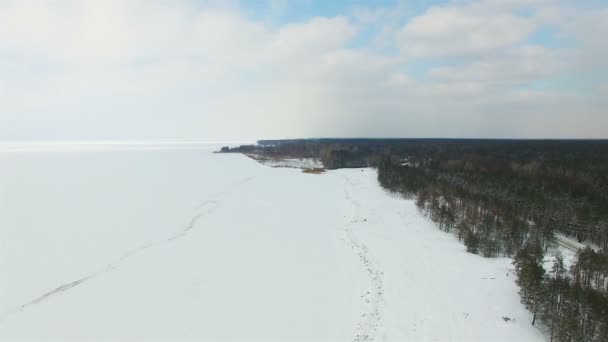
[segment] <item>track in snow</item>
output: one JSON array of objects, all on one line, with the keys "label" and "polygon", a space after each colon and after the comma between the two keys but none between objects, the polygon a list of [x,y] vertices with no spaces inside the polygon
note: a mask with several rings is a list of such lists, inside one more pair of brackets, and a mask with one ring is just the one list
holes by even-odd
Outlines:
[{"label": "track in snow", "polygon": [[381,306],[384,292],[382,276],[383,274],[365,244],[358,240],[351,227],[359,223],[364,222],[359,213],[361,207],[348,190],[348,186],[353,186],[357,185],[346,176],[342,175],[345,181],[344,188],[345,197],[351,204],[351,214],[343,229],[344,239],[348,245],[355,253],[366,270],[370,283],[370,287],[361,297],[364,302],[365,311],[362,314],[356,328],[356,334],[352,342],[359,342],[374,341],[382,324]]},{"label": "track in snow", "polygon": [[204,201],[196,207],[197,214],[192,217],[184,228],[168,237],[162,240],[145,244],[128,251],[117,259],[103,267],[79,279],[64,283],[56,288],[41,295],[13,309],[0,314],[0,323],[10,316],[17,314],[27,309],[32,306],[39,304],[54,296],[59,295],[103,274],[113,271],[129,259],[151,248],[171,243],[184,237],[195,228],[200,219],[216,210],[219,206],[221,198],[228,195],[233,191],[235,186],[241,185],[250,181],[255,177],[248,177],[237,182],[228,187],[225,191],[215,194],[214,199]]}]

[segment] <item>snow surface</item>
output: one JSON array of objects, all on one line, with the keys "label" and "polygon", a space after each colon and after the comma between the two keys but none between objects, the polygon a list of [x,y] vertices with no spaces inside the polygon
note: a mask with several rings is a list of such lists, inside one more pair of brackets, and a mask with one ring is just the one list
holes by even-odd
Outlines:
[{"label": "snow surface", "polygon": [[[543,341],[541,333],[530,325],[530,316],[519,302],[509,259],[486,259],[466,253],[462,245],[417,213],[414,203],[387,195],[377,184],[375,170],[335,170],[322,175],[303,174],[301,170],[269,168],[239,154],[211,154],[218,146],[197,148],[117,149],[72,152],[0,153],[0,341],[51,340],[175,341],[179,340],[242,341]],[[505,322],[501,317],[508,316],[515,321]]]},{"label": "snow surface", "polygon": [[545,254],[543,261],[543,267],[548,275],[552,272],[553,265],[555,261],[556,255],[561,255],[563,259],[564,266],[567,271],[576,263],[577,257],[577,252],[559,245],[557,245],[548,250]]}]

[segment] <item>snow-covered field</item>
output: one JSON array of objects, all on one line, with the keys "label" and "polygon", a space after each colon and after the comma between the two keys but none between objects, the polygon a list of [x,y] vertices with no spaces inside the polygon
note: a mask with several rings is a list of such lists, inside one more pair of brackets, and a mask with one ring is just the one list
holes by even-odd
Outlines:
[{"label": "snow-covered field", "polygon": [[[416,212],[414,203],[389,196],[378,187],[374,170],[338,170],[319,175],[304,174],[300,170],[267,167],[239,154],[211,154],[214,147],[165,148],[81,149],[64,152],[20,152],[0,153],[0,341],[44,340],[181,341],[543,341],[541,334],[529,324],[530,316],[520,304],[509,259],[485,259],[467,253],[452,235],[443,233]],[[503,315],[514,320],[505,323]]]}]

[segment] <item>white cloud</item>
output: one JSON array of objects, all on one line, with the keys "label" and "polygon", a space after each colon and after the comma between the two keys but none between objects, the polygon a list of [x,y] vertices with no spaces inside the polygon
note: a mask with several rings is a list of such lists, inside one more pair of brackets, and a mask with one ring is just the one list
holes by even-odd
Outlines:
[{"label": "white cloud", "polygon": [[[149,135],[177,134],[162,129],[160,122],[181,126],[182,135],[213,135],[242,135],[247,133],[234,128],[236,123],[244,123],[249,139],[262,134],[279,134],[282,128],[288,135],[297,132],[293,124],[329,113],[318,103],[329,100],[316,88],[323,89],[323,77],[336,78],[330,74],[360,58],[358,54],[344,49],[344,45],[356,35],[356,29],[346,17],[318,18],[273,28],[261,22],[250,20],[240,11],[212,8],[197,9],[185,3],[171,5],[138,1],[101,1],[67,2],[58,7],[50,3],[31,6],[16,2],[0,7],[0,19],[10,19],[8,34],[0,35],[0,44],[10,57],[0,67],[3,77],[0,92],[6,110],[0,120],[21,123],[23,132],[6,132],[5,136],[27,135],[40,130],[31,126],[50,120],[66,123],[52,127],[71,134],[84,128],[92,129],[86,122],[99,121],[94,133],[101,136],[123,131]],[[291,113],[301,120],[285,117],[286,113]],[[271,129],[265,128],[272,122]]]},{"label": "white cloud", "polygon": [[540,46],[526,46],[510,49],[504,53],[485,56],[469,64],[462,66],[439,67],[430,71],[430,76],[434,79],[446,82],[473,82],[486,85],[505,86],[511,86],[539,80],[557,73],[560,68],[560,63],[558,58],[555,53],[544,47]]},{"label": "white cloud", "polygon": [[[456,1],[442,7],[434,7],[401,26],[406,10],[360,9],[357,19],[349,16],[321,17],[272,25],[261,19],[253,19],[248,10],[235,6],[209,6],[189,1],[167,2],[103,0],[0,1],[0,104],[0,139],[141,138],[175,138],[216,140],[300,136],[521,136],[527,134],[551,136],[541,118],[560,118],[569,123],[578,105],[587,121],[554,129],[555,135],[608,134],[601,124],[603,107],[588,105],[586,100],[565,93],[535,92],[514,89],[559,73],[565,68],[563,53],[550,47],[522,45],[523,40],[542,23],[564,24],[563,13],[521,16],[516,11],[538,5],[543,0]],[[577,55],[601,55],[603,51],[596,37],[582,37],[603,28],[601,18],[590,15],[587,28],[564,28],[584,45]],[[429,56],[467,56],[454,64],[436,66],[422,80],[407,73],[409,60]],[[382,51],[388,46],[362,45],[358,34],[370,31],[369,24],[379,29],[376,35],[386,43],[396,36],[406,55]],[[276,10],[284,10],[279,0]],[[526,115],[536,119],[527,123]]]},{"label": "white cloud", "polygon": [[533,18],[516,15],[510,12],[490,11],[475,3],[471,5],[450,5],[434,7],[409,21],[398,33],[398,39],[404,51],[409,55],[415,57],[453,56],[474,55],[514,45],[520,42],[537,29],[537,23]]}]

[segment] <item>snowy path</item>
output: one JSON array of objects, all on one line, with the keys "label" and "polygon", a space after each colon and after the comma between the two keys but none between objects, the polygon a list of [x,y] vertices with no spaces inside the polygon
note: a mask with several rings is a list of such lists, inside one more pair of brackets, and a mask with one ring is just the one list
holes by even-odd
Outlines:
[{"label": "snowy path", "polygon": [[351,212],[346,224],[344,226],[344,239],[350,248],[355,252],[366,272],[369,278],[370,286],[361,297],[363,301],[364,311],[356,327],[356,334],[353,341],[360,342],[375,341],[378,330],[381,328],[381,306],[383,298],[383,293],[382,272],[370,252],[367,246],[358,240],[352,228],[359,223],[364,223],[366,220],[360,216],[360,205],[352,196],[348,188],[357,185],[347,175],[341,175],[344,180],[344,190],[345,198],[351,206]]},{"label": "snowy path", "polygon": [[[508,258],[488,259],[467,253],[464,248],[451,234],[445,233],[436,228],[433,223],[419,214],[413,201],[391,196],[378,187],[375,170],[335,170],[345,181],[345,196],[353,208],[353,224],[348,226],[359,249],[364,251],[370,266],[370,285],[382,289],[366,309],[379,308],[374,319],[366,322],[370,328],[369,340],[386,341],[544,341],[542,334],[529,324],[529,314],[520,303],[515,284],[508,274],[512,267]],[[511,318],[510,323],[503,320],[504,316]]]}]

